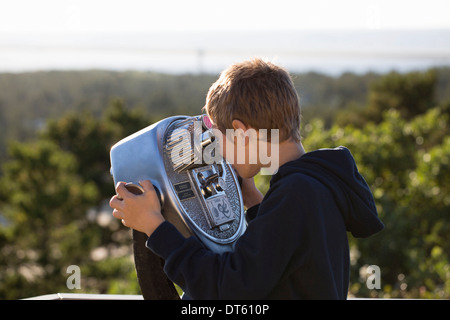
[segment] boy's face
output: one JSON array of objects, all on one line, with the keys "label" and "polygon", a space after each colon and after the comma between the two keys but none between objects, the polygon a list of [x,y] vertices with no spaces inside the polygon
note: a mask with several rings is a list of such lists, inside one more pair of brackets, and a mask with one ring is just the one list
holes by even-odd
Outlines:
[{"label": "boy's face", "polygon": [[251,178],[254,176],[260,171],[261,167],[259,163],[258,154],[252,147],[257,143],[257,135],[256,130],[252,129],[255,133],[253,136],[248,134],[248,130],[243,123],[237,120],[239,123],[233,122],[235,129],[227,129],[226,133],[221,132],[214,123],[215,122],[211,121],[213,130],[216,136],[221,135],[218,140],[219,146],[218,150],[220,150],[222,157],[232,164],[232,166],[242,178]]},{"label": "boy's face", "polygon": [[[243,144],[238,137],[232,137],[231,139],[224,134],[222,133],[222,142],[223,142],[221,147],[222,155],[227,161],[231,163],[233,168],[236,170],[240,177],[246,179],[254,177],[261,169],[257,159],[250,160],[251,155],[253,156],[257,155],[250,152],[249,143]],[[228,151],[229,149],[233,149],[232,152]],[[244,138],[248,140],[248,137]]]}]

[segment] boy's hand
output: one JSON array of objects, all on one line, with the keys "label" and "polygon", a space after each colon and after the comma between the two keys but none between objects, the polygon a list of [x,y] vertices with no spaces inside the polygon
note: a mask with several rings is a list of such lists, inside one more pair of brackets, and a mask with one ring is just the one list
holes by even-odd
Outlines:
[{"label": "boy's hand", "polygon": [[264,196],[263,195],[257,188],[254,181],[254,177],[246,179],[242,178],[242,182],[241,187],[244,205],[247,209],[262,202]]},{"label": "boy's hand", "polygon": [[116,195],[112,197],[109,204],[113,210],[113,216],[121,220],[124,225],[131,228],[146,233],[149,237],[160,224],[165,221],[161,213],[160,201],[152,184],[149,180],[139,182],[144,190],[144,194],[136,195],[128,191],[125,186],[125,182],[119,182],[116,187]]}]

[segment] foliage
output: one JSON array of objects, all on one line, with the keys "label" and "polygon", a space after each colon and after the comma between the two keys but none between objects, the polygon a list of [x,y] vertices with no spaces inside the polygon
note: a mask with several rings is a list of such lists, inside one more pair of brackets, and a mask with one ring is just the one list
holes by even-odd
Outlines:
[{"label": "foliage", "polygon": [[121,72],[92,70],[88,71],[49,71],[14,74],[5,73],[0,75],[0,161],[6,157],[6,140],[26,140],[34,137],[37,131],[45,128],[47,118],[59,119],[69,112],[77,114],[84,112],[91,113],[93,117],[98,118],[103,114],[105,106],[109,104],[112,100],[120,98],[127,102],[127,109],[143,109],[147,112],[151,111],[152,118],[160,118],[170,114],[199,114],[204,104],[206,93],[211,83],[215,80],[213,75],[168,75],[149,72]]},{"label": "foliage", "polygon": [[[28,289],[31,293],[37,290],[47,290],[55,286],[55,282],[61,281],[62,266],[59,262],[62,257],[71,256],[74,264],[82,264],[83,260],[79,253],[84,251],[80,244],[90,248],[96,238],[90,237],[88,231],[92,228],[92,224],[80,222],[77,217],[83,215],[97,193],[96,187],[92,182],[85,183],[75,174],[76,166],[76,160],[72,155],[62,151],[53,143],[46,141],[41,141],[31,144],[13,144],[11,148],[11,156],[17,160],[5,165],[5,176],[2,180],[3,185],[8,186],[8,205],[4,212],[6,217],[12,225],[5,236],[7,243],[2,246],[2,265],[6,265],[6,270],[2,270],[2,276],[11,273],[11,267],[20,272],[11,278],[2,279],[2,295],[10,295],[9,287],[19,290],[25,279],[29,280]],[[65,235],[71,235],[70,240]]]},{"label": "foliage", "polygon": [[382,111],[393,109],[397,110],[403,118],[409,119],[428,110],[434,103],[433,99],[435,94],[436,81],[437,81],[435,70],[430,70],[424,73],[416,72],[411,73],[407,76],[394,72],[392,72],[373,84],[369,96],[369,101],[367,111],[367,115],[370,119],[374,120],[378,118],[382,115]]},{"label": "foliage", "polygon": [[[59,120],[50,120],[45,129],[35,141],[26,143],[13,142],[10,146],[10,161],[3,166],[4,174],[0,185],[8,187],[2,190],[4,201],[1,207],[8,224],[0,230],[1,257],[0,268],[0,297],[14,299],[69,290],[66,286],[68,265],[77,265],[81,267],[83,292],[99,292],[110,293],[118,290],[124,293],[137,293],[138,288],[130,255],[130,236],[108,212],[104,212],[104,200],[110,198],[114,190],[109,172],[109,147],[118,140],[117,134],[129,133],[147,125],[150,120],[140,111],[127,112],[121,101],[113,101],[102,119],[97,120],[88,112],[77,114],[71,113]],[[125,283],[122,277],[135,279]]]},{"label": "foliage", "polygon": [[[325,131],[321,120],[313,120],[305,126],[306,135],[305,142],[306,147],[311,150],[331,146],[344,145],[350,148],[362,173],[373,191],[380,217],[386,226],[384,231],[368,239],[359,240],[350,239],[353,255],[353,269],[360,272],[351,272],[351,293],[358,296],[449,298],[450,286],[450,243],[449,239],[450,229],[449,221],[450,203],[449,189],[450,185],[450,140],[449,113],[437,106],[409,120],[402,119],[400,111],[392,108],[382,112],[382,121],[378,124],[371,122],[361,129],[350,125],[343,127],[336,125]],[[382,291],[370,290],[365,285],[365,267],[375,264],[381,267]]]}]

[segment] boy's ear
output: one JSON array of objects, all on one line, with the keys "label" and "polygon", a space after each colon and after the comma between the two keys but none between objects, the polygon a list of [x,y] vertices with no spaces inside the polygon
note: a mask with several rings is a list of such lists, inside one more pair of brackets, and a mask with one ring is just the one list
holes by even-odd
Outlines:
[{"label": "boy's ear", "polygon": [[237,119],[233,119],[235,120],[232,120],[232,125],[234,130],[241,129],[245,132],[246,130],[247,132],[248,127],[241,121]]}]

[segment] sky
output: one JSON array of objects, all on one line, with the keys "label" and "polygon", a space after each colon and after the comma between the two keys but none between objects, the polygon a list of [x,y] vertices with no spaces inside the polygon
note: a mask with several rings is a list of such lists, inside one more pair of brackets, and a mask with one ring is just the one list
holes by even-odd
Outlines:
[{"label": "sky", "polygon": [[381,30],[386,29],[450,29],[450,0],[445,0],[338,0],[316,0],[312,1],[290,0],[228,0],[224,1],[206,0],[129,0],[125,1],[109,0],[0,0],[0,34],[54,34],[119,32],[125,33],[165,31],[224,30],[290,30],[369,29]]},{"label": "sky", "polygon": [[[404,69],[421,68],[437,65],[450,65],[450,0],[207,0],[0,0],[0,72],[57,69],[86,69],[90,68],[156,70],[164,72],[187,72],[198,70],[214,72],[235,61],[249,56],[260,55],[276,58],[287,67],[301,70],[312,69],[332,72],[400,67]],[[355,60],[355,52],[364,51],[362,56]],[[397,30],[413,30],[407,34]],[[361,32],[375,29],[382,32]],[[438,30],[431,33],[422,30]]]}]

